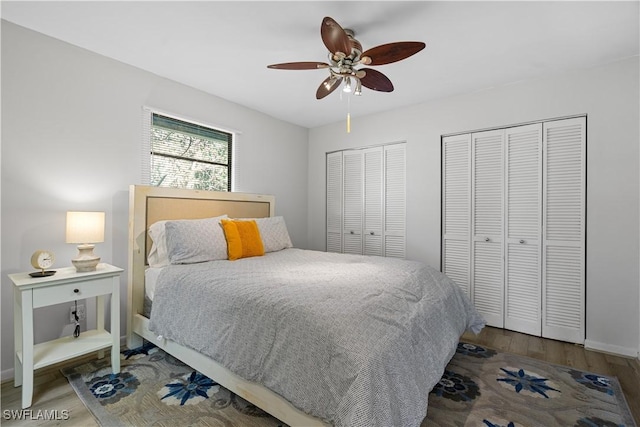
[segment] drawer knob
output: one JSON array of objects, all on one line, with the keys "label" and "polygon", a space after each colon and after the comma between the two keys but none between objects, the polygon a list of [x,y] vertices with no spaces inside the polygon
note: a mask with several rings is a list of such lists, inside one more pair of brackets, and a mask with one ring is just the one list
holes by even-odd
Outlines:
[{"label": "drawer knob", "polygon": [[74,289],[74,293],[79,293],[79,289],[75,288],[77,289]]}]

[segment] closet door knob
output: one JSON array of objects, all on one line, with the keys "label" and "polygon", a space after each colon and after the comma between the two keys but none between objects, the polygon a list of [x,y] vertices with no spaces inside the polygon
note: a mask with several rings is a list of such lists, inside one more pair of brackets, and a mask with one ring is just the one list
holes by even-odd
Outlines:
[{"label": "closet door knob", "polygon": [[525,242],[525,240],[521,240],[523,239],[519,240],[520,245],[521,244],[524,244]]},{"label": "closet door knob", "polygon": [[485,242],[489,242],[490,240],[489,236],[488,238],[487,236],[485,239]]},{"label": "closet door knob", "polygon": [[375,235],[374,231],[372,231],[371,230],[370,235]]},{"label": "closet door knob", "polygon": [[352,231],[351,229],[350,234],[354,235],[352,234],[355,234],[353,230]]}]

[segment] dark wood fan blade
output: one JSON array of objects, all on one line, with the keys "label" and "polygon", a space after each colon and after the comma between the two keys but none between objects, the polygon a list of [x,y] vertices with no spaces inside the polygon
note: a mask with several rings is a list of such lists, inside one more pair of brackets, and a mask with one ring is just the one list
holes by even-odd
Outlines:
[{"label": "dark wood fan blade", "polygon": [[339,78],[332,77],[330,76],[321,83],[317,90],[316,95],[316,99],[321,99],[332,93],[335,89],[339,87],[343,79]]},{"label": "dark wood fan blade", "polygon": [[338,52],[341,52],[348,56],[351,52],[351,45],[349,41],[349,37],[340,25],[336,21],[329,17],[325,17],[322,22],[321,27],[321,33],[322,41],[330,52],[334,54]]},{"label": "dark wood fan blade", "polygon": [[425,43],[421,42],[395,42],[374,47],[362,53],[361,58],[367,57],[371,59],[371,62],[363,61],[364,64],[369,65],[383,65],[399,61],[407,58],[417,53],[426,47]]},{"label": "dark wood fan blade", "polygon": [[329,64],[324,63],[320,62],[293,62],[289,63],[284,63],[268,65],[267,68],[275,69],[292,70],[302,70],[317,69],[328,68]]},{"label": "dark wood fan blade", "polygon": [[394,89],[392,82],[383,74],[373,69],[365,68],[358,71],[363,71],[366,73],[364,77],[360,78],[362,85],[370,89],[383,92],[392,92]]}]

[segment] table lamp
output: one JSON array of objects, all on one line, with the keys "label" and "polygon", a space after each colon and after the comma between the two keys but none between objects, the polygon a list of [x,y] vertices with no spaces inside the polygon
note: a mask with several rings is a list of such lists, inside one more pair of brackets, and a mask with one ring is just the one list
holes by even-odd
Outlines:
[{"label": "table lamp", "polygon": [[100,260],[100,257],[96,256],[93,251],[96,243],[104,242],[105,212],[75,212],[67,211],[66,228],[66,242],[79,244],[77,247],[79,251],[78,255],[72,262],[78,272],[84,272],[95,271],[96,267]]}]

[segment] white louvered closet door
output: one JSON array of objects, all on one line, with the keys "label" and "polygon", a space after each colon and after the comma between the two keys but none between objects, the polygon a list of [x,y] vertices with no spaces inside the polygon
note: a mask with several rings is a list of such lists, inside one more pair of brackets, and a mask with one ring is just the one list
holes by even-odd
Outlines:
[{"label": "white louvered closet door", "polygon": [[327,154],[326,160],[327,176],[327,251],[402,258],[406,258],[406,188],[406,143],[394,143],[377,147],[345,150]]},{"label": "white louvered closet door", "polygon": [[406,167],[406,149],[405,144],[392,144],[384,147],[384,166],[385,172],[384,199],[384,256],[389,257],[406,258],[406,252]]},{"label": "white louvered closet door", "polygon": [[504,130],[496,130],[472,134],[472,205],[471,290],[472,300],[477,310],[485,319],[488,325],[502,328],[504,324],[503,301],[504,295],[503,248],[503,172]]},{"label": "white louvered closet door", "polygon": [[342,205],[343,167],[342,152],[335,152],[333,153],[328,153],[326,159],[326,174],[327,178],[326,197],[326,206],[327,233],[326,250],[329,252],[342,252],[342,236],[343,232],[342,219]]},{"label": "white louvered closet door", "polygon": [[383,154],[382,147],[377,147],[363,150],[364,162],[364,208],[363,221],[364,219],[363,234],[364,245],[363,252],[366,255],[373,255],[382,256],[383,254],[383,189]]},{"label": "white louvered closet door", "polygon": [[544,197],[545,213],[543,233],[543,250],[544,268],[542,274],[542,286],[543,312],[542,333],[545,337],[583,344],[585,335],[584,317],[585,297],[584,263],[585,257],[585,197],[586,179],[585,168],[586,146],[586,117],[568,119],[544,123]]},{"label": "white louvered closet door", "polygon": [[343,152],[343,253],[359,254],[363,253],[362,231],[363,219],[363,150],[350,150]]},{"label": "white louvered closet door", "polygon": [[443,137],[442,142],[442,234],[443,238],[442,247],[442,271],[456,283],[470,297],[470,238],[471,188],[470,184],[471,162],[471,134]]},{"label": "white louvered closet door", "polygon": [[505,129],[505,280],[505,328],[534,335],[541,335],[541,257],[542,167],[542,124],[535,124]]}]

